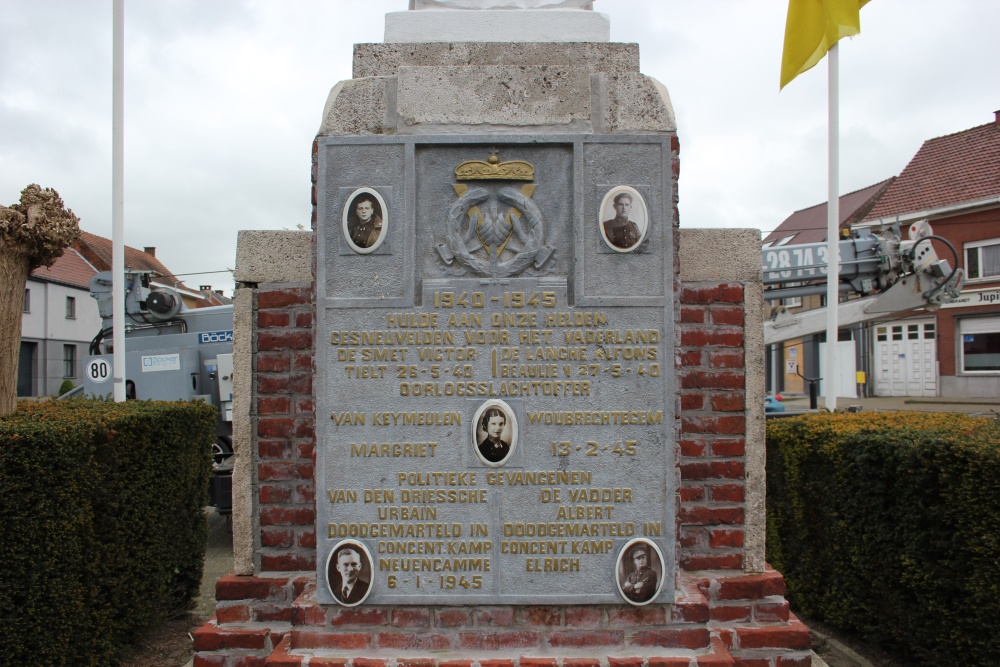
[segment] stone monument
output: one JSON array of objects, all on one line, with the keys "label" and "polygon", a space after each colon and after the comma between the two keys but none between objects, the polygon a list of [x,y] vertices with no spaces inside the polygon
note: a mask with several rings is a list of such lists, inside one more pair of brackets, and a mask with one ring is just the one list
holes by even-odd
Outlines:
[{"label": "stone monument", "polygon": [[414,0],[409,11],[386,15],[386,43],[355,45],[354,78],[333,87],[313,149],[313,234],[241,232],[237,262],[235,377],[238,381],[234,515],[235,573],[219,581],[217,615],[195,635],[199,665],[565,665],[808,665],[808,631],[788,614],[780,576],[763,562],[763,376],[759,237],[754,231],[680,233],[677,220],[679,144],[666,88],[640,72],[636,46],[607,42],[607,17],[590,10],[590,2]]}]

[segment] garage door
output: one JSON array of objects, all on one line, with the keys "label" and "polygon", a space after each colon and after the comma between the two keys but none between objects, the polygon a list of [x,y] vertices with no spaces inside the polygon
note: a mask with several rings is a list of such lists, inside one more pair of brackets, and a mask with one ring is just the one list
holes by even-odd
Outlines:
[{"label": "garage door", "polygon": [[936,329],[934,319],[921,320],[910,320],[876,325],[874,349],[875,394],[879,396],[937,396]]}]

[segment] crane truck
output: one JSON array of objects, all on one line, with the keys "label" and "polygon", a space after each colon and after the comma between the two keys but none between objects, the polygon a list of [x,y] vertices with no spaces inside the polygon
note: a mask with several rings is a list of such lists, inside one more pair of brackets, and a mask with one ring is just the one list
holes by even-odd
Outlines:
[{"label": "crane truck", "polygon": [[[151,272],[128,270],[125,279],[126,397],[130,399],[165,400],[202,400],[217,407],[216,437],[213,446],[214,469],[210,489],[210,502],[223,514],[231,509],[233,370],[233,305],[198,308],[187,308],[176,290],[153,283]],[[90,398],[112,394],[113,371],[112,302],[112,273],[107,271],[96,274],[90,281],[91,296],[97,300],[102,327],[90,344],[89,354],[84,358],[83,393]]]}]

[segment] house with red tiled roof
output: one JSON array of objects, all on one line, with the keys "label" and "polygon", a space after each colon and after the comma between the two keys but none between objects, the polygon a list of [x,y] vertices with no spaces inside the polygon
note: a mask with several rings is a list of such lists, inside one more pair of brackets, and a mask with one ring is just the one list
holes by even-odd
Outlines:
[{"label": "house with red tiled roof", "polygon": [[[90,295],[90,281],[98,272],[111,270],[111,240],[86,232],[81,232],[81,237],[56,260],[51,267],[40,267],[31,273],[26,284],[18,371],[17,396],[55,395],[64,381],[69,380],[75,385],[81,384],[81,361],[88,354],[90,343],[100,331],[102,322],[96,301]],[[155,256],[155,248],[139,250],[125,246],[126,268],[153,271],[158,275],[152,282],[174,288],[189,306],[220,305],[227,301],[217,293],[191,290],[175,277]]]},{"label": "house with red tiled roof", "polygon": [[32,272],[26,283],[22,320],[17,386],[17,396],[55,395],[65,379],[76,385],[81,383],[81,363],[88,350],[89,343],[100,330],[102,323],[96,301],[90,297],[89,281],[99,270],[76,249],[71,247],[49,267],[41,267]]},{"label": "house with red tiled roof", "polygon": [[[769,345],[766,351],[767,387],[771,393],[804,393],[807,389],[803,377],[819,377],[819,344],[826,337],[821,334],[785,340]],[[762,247],[767,248],[826,242],[827,236],[827,201],[795,212],[762,240]],[[846,230],[866,217],[895,178],[891,178],[839,197],[839,229]],[[768,301],[765,290],[765,317],[770,316],[771,309],[780,305],[794,312],[813,310],[825,306],[825,295],[812,295]],[[854,356],[858,364],[863,364],[863,341],[858,337]],[[855,340],[858,326],[842,331],[842,339]]]},{"label": "house with red tiled roof", "polygon": [[[142,251],[125,245],[125,270],[152,271],[156,276],[149,281],[155,286],[169,287],[179,293],[185,305],[189,308],[194,308],[218,305],[218,295],[208,296],[201,291],[191,289],[175,276],[155,257],[156,247],[145,247]],[[86,232],[82,232],[74,247],[100,271],[110,271],[112,267],[112,240]]]},{"label": "house with red tiled roof", "polygon": [[932,241],[938,256],[965,270],[966,281],[960,300],[943,306],[936,314],[926,314],[874,324],[873,351],[874,388],[877,395],[929,395],[995,398],[1000,395],[1000,110],[990,123],[926,141],[857,227],[880,227],[897,223],[905,230],[914,221],[928,219],[937,238]]}]

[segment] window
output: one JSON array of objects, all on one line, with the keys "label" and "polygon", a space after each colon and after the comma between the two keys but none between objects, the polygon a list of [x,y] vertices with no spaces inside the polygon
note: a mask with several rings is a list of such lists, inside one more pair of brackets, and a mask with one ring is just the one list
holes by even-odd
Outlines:
[{"label": "window", "polygon": [[76,370],[77,350],[75,345],[64,345],[64,378],[76,378]]},{"label": "window", "polygon": [[31,313],[31,308],[30,300],[31,292],[29,288],[25,288],[24,296],[24,300],[22,312],[25,313]]},{"label": "window", "polygon": [[983,280],[1000,277],[1000,238],[965,243],[965,266],[968,280]]},{"label": "window", "polygon": [[887,327],[881,326],[876,328],[876,337],[878,342],[887,342]]},{"label": "window", "polygon": [[789,297],[781,300],[782,305],[789,308],[800,307],[802,306],[802,301],[801,297]]},{"label": "window", "polygon": [[961,368],[964,373],[1000,373],[1000,316],[989,317],[967,318],[960,320],[959,326],[962,341],[961,352]]},{"label": "window", "polygon": [[76,297],[66,297],[66,319],[76,319]]}]

